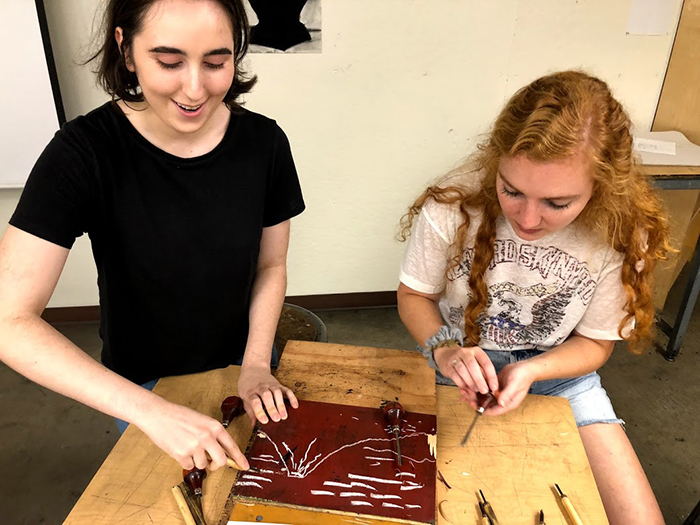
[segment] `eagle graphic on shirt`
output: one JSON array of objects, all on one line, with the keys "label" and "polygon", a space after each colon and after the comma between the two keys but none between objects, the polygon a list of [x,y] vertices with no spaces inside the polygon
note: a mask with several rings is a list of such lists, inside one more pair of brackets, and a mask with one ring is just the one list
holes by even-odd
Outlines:
[{"label": "eagle graphic on shirt", "polygon": [[[480,315],[478,323],[481,328],[481,338],[496,343],[501,349],[541,345],[559,329],[564,319],[567,307],[577,296],[584,305],[588,304],[595,288],[595,283],[586,263],[555,247],[534,246],[526,243],[518,244],[511,241],[495,241],[510,244],[505,246],[497,246],[488,271],[501,264],[510,263],[516,265],[510,279],[488,285],[488,298],[486,308]],[[451,271],[449,277],[453,281],[462,277],[466,287],[473,256],[473,248],[467,248],[461,263]],[[528,286],[522,286],[513,281],[523,272],[537,272],[541,282]],[[452,306],[449,313],[450,321],[457,326],[463,324],[464,306]]]}]

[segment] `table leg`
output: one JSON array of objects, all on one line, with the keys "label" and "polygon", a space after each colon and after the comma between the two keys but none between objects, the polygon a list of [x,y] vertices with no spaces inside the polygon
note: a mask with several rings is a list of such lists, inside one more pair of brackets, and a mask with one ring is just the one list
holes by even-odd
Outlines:
[{"label": "table leg", "polygon": [[700,241],[695,248],[694,254],[690,263],[689,274],[689,280],[686,286],[673,327],[664,321],[659,322],[661,330],[669,336],[669,339],[664,356],[667,361],[674,361],[678,355],[700,290]]}]

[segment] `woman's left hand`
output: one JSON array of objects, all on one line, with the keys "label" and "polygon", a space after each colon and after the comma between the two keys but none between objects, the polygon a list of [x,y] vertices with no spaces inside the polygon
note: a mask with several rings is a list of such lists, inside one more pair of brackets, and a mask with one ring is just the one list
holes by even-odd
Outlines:
[{"label": "woman's left hand", "polygon": [[285,404],[285,396],[293,408],[298,408],[299,404],[297,399],[292,390],[280,384],[278,380],[271,374],[269,368],[263,367],[243,367],[238,382],[238,395],[243,400],[245,409],[253,424],[256,419],[263,424],[267,424],[271,418],[275,423],[287,419],[288,415]]},{"label": "woman's left hand", "polygon": [[[518,407],[528,393],[530,387],[535,379],[534,371],[527,361],[520,361],[520,362],[509,364],[502,369],[498,375],[500,390],[496,393],[497,403],[485,410],[484,414],[496,416],[510,411]],[[474,407],[476,403],[476,394],[463,392],[463,399],[468,402]]]}]

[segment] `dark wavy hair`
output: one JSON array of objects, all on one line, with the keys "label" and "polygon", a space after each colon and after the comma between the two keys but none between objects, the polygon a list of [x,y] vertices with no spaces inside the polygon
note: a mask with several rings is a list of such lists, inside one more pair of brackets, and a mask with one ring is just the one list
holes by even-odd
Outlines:
[{"label": "dark wavy hair", "polygon": [[[141,30],[144,18],[151,6],[161,0],[109,0],[105,10],[99,32],[94,38],[100,42],[98,50],[84,63],[97,62],[96,74],[98,83],[114,100],[118,98],[128,102],[141,102],[145,99],[140,91],[137,76],[126,67],[125,56],[129,53],[134,38]],[[211,0],[217,2],[228,15],[233,28],[234,51],[233,55],[235,72],[233,81],[223,101],[231,111],[238,111],[241,107],[238,101],[240,96],[250,91],[258,79],[254,75],[249,76],[242,67],[241,63],[247,51],[249,42],[249,24],[242,0]],[[121,52],[115,38],[115,31],[118,26],[124,31]]]},{"label": "dark wavy hair", "polygon": [[[496,179],[500,158],[525,154],[530,160],[542,162],[569,157],[582,149],[587,154],[594,183],[593,196],[576,220],[594,232],[598,232],[608,245],[623,255],[621,282],[626,294],[625,315],[617,330],[632,352],[639,354],[651,338],[654,319],[652,296],[652,273],[656,263],[675,251],[670,243],[668,223],[657,194],[641,171],[634,155],[630,118],[604,81],[580,71],[563,71],[539,78],[515,93],[498,116],[488,137],[478,145],[478,151],[462,166],[454,170],[439,184],[431,186],[413,203],[401,222],[400,240],[406,240],[415,218],[429,198],[441,204],[458,204],[463,220],[452,246],[448,271],[460,262],[473,210],[478,210],[482,217],[474,243],[474,256],[468,283],[473,296],[465,310],[465,338],[474,346],[480,342],[479,317],[487,305],[488,295],[485,274],[494,255],[496,220],[501,212],[496,189]],[[470,190],[451,182],[450,177],[473,170],[483,173],[480,188]],[[628,335],[623,330],[632,319],[635,326]]]}]

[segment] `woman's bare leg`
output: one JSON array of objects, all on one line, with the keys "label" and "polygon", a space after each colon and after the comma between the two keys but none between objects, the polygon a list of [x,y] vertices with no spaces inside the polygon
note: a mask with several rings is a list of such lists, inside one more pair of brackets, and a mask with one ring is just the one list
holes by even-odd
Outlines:
[{"label": "woman's bare leg", "polygon": [[579,432],[609,520],[611,525],[655,525],[664,524],[664,520],[657,502],[643,469],[623,428],[618,424],[599,423],[580,427]]}]

